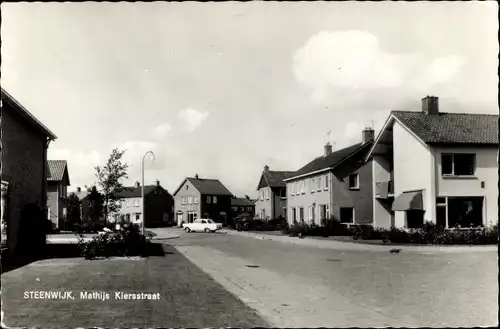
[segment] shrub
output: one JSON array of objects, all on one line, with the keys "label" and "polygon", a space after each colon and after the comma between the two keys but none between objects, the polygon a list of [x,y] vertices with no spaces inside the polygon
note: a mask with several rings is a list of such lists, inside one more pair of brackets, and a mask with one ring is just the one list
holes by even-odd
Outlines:
[{"label": "shrub", "polygon": [[141,234],[139,226],[134,224],[124,224],[120,230],[113,231],[107,230],[101,233],[90,241],[86,242],[80,237],[78,245],[82,255],[87,259],[94,259],[97,257],[103,257],[107,258],[113,256],[144,256],[150,242],[149,238]]},{"label": "shrub", "polygon": [[46,219],[45,222],[45,233],[48,234],[58,233],[59,231],[57,228],[56,224],[51,221],[50,219]]}]

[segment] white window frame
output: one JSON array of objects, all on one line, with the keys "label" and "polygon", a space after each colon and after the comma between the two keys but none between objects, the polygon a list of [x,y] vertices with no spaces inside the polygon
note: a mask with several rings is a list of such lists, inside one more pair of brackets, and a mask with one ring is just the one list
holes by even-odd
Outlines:
[{"label": "white window frame", "polygon": [[324,190],[328,190],[329,188],[329,175],[327,174],[325,174],[324,179]]},{"label": "white window frame", "polygon": [[311,206],[309,206],[308,209],[308,215],[309,221],[313,222],[312,221],[313,219],[312,215],[312,211],[313,207]]},{"label": "white window frame", "polygon": [[187,199],[188,197],[188,202],[186,203],[190,204],[194,203],[192,202],[193,200],[192,201],[192,196],[188,196]]},{"label": "white window frame", "polygon": [[[441,176],[444,177],[474,177],[476,172],[477,166],[477,153],[459,152],[450,153],[448,152],[442,152],[441,155]],[[455,174],[455,155],[472,155],[473,157],[473,173],[470,175],[459,175]],[[442,160],[445,155],[451,156],[451,163],[452,167],[451,170],[451,174],[443,174],[443,162]]]},{"label": "white window frame", "polygon": [[291,185],[291,195],[294,196],[295,194],[295,182],[292,182]]},{"label": "white window frame", "polygon": [[268,187],[265,191],[266,200],[269,200],[270,198],[269,188]]},{"label": "white window frame", "polygon": [[199,197],[198,196],[194,196],[193,204],[194,202],[194,204],[198,204],[199,202]]},{"label": "white window frame", "polygon": [[264,191],[265,190],[261,189],[259,195],[260,193],[260,200],[263,201],[264,199]]},{"label": "white window frame", "polygon": [[330,205],[328,204],[326,204],[326,215],[327,219],[326,217],[327,220],[330,219]]},{"label": "white window frame", "polygon": [[211,203],[211,196],[206,196],[206,203],[209,204]]},{"label": "white window frame", "polygon": [[213,204],[217,204],[217,196],[212,196],[212,202]]},{"label": "white window frame", "polygon": [[315,193],[315,178],[313,177],[314,178],[310,178],[310,190],[311,194]]},{"label": "white window frame", "polygon": [[323,176],[318,176],[316,182],[316,188],[317,192],[320,192],[321,191],[322,177]]},{"label": "white window frame", "polygon": [[[349,174],[348,179],[348,186],[350,190],[358,190],[360,189],[359,184],[359,173],[355,173],[353,174]],[[356,186],[351,186],[351,176],[355,176],[356,178]]]}]

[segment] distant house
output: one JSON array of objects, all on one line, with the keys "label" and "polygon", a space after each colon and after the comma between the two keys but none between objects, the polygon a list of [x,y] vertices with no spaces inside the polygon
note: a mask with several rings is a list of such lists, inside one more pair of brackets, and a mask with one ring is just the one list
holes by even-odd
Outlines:
[{"label": "distant house", "polygon": [[190,223],[199,218],[210,218],[217,222],[227,225],[230,220],[232,193],[217,179],[200,178],[197,174],[195,177],[186,177],[174,193],[175,205],[175,213],[177,225],[181,226],[182,223]]},{"label": "distant house", "polygon": [[266,165],[261,175],[257,189],[258,193],[258,198],[255,204],[256,217],[265,220],[273,219],[281,217],[286,218],[287,214],[286,208],[287,206],[287,197],[286,184],[283,180],[294,173],[290,171],[270,171],[268,166]]},{"label": "distant house", "polygon": [[93,220],[97,220],[100,218],[91,218],[91,210],[93,203],[90,199],[88,191],[84,190],[81,189],[81,187],[77,187],[75,192],[71,193],[73,194],[77,196],[77,197],[80,201],[80,218],[82,223],[87,223],[92,221]]},{"label": "distant house", "polygon": [[247,214],[252,217],[256,216],[255,215],[255,201],[249,198],[249,196],[245,196],[244,198],[240,198],[232,196],[234,197],[231,200],[231,217],[234,218],[238,216],[243,214]]},{"label": "distant house", "polygon": [[47,179],[47,187],[48,191],[47,196],[47,205],[48,219],[52,221],[56,226],[57,228],[62,229],[64,226],[67,210],[67,188],[70,184],[67,162],[66,160],[49,160],[48,163],[49,175]]},{"label": "distant house", "polygon": [[427,221],[447,228],[457,226],[490,226],[498,223],[498,115],[454,113],[439,112],[438,97],[428,96],[422,99],[422,107],[420,111],[392,111],[366,158],[373,159],[374,177],[373,181],[374,189],[374,211],[375,225],[383,228],[396,227],[412,228],[420,227]]},{"label": "distant house", "polygon": [[361,142],[333,152],[332,147],[328,142],[324,147],[324,154],[316,158],[285,179],[287,185],[288,219],[290,224],[301,222],[319,225],[324,224],[323,220],[333,218],[345,224],[371,224],[373,220],[372,199],[372,167],[370,163],[365,162],[365,158],[373,143],[374,131],[367,127],[362,133]]},{"label": "distant house", "polygon": [[37,209],[41,214],[46,214],[47,182],[48,171],[47,164],[47,150],[50,142],[58,138],[32,114],[3,89],[1,89],[1,127],[2,135],[0,148],[1,152],[1,178],[2,192],[1,196],[2,206],[1,218],[2,224],[2,245],[8,247],[9,251],[16,248],[21,235],[25,236],[30,227],[29,222],[33,224],[32,209]]},{"label": "distant house", "polygon": [[142,223],[144,218],[145,227],[154,227],[166,225],[173,221],[174,201],[172,195],[160,185],[160,183],[157,179],[155,185],[144,185],[144,215],[143,217],[141,201],[142,199],[142,189],[140,183],[137,181],[133,187],[125,187],[119,195],[123,198],[121,207],[118,214],[115,215],[115,219],[121,218],[136,223]]}]

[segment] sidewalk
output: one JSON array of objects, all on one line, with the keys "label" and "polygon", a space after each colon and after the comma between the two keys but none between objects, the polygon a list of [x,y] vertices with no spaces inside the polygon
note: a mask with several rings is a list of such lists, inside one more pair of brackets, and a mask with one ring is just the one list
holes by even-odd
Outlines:
[{"label": "sidewalk", "polygon": [[319,248],[343,250],[376,251],[374,252],[389,251],[393,249],[399,249],[403,251],[408,251],[424,253],[428,253],[464,252],[477,252],[498,251],[498,245],[478,245],[472,246],[458,245],[454,246],[414,245],[397,245],[389,244],[385,245],[369,244],[356,243],[349,241],[328,240],[319,238],[310,237],[306,237],[302,239],[283,235],[275,235],[252,232],[237,231],[224,229],[220,232],[231,235],[237,235],[249,237],[262,240],[269,240],[300,245]]}]

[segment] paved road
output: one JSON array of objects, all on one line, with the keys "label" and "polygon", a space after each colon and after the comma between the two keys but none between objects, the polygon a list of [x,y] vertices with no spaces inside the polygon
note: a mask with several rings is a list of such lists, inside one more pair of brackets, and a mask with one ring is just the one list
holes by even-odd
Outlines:
[{"label": "paved road", "polygon": [[368,327],[391,326],[418,327],[493,326],[498,324],[498,281],[497,250],[455,253],[429,252],[427,248],[406,250],[398,254],[391,254],[387,249],[357,250],[341,243],[335,248],[325,249],[224,234],[182,233],[180,238],[163,242],[173,246],[228,290],[259,312],[272,324],[279,327]]}]

